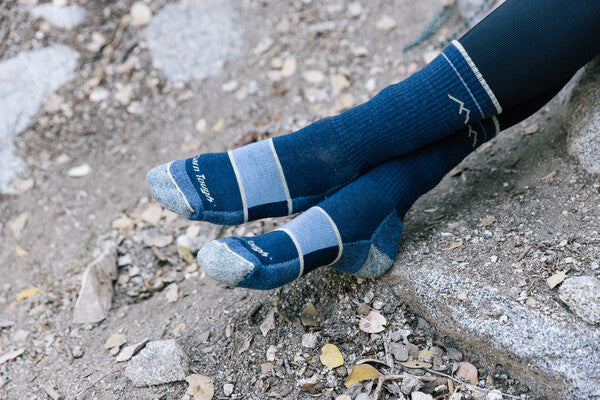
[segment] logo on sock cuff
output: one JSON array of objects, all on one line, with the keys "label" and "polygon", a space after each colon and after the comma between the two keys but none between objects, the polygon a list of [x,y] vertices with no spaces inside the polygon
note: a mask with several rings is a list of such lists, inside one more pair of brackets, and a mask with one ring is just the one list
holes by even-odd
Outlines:
[{"label": "logo on sock cuff", "polygon": [[463,111],[466,112],[466,118],[464,124],[465,122],[465,126],[469,120],[470,116],[470,110],[464,107],[464,102],[461,101],[454,97],[449,94],[448,95],[448,96],[451,100],[456,102],[460,105],[459,112],[458,112],[460,116],[463,112]]},{"label": "logo on sock cuff", "polygon": [[199,170],[198,161],[198,157],[194,157],[192,163],[194,171],[197,172],[196,177],[199,183],[201,192],[211,204],[214,200],[214,199],[211,195],[205,182],[205,178],[206,179],[204,174],[198,174]]}]

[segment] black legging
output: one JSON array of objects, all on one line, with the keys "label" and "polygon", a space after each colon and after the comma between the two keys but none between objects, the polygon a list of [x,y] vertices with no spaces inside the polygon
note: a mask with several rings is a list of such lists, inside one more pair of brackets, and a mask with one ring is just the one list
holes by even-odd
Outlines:
[{"label": "black legging", "polygon": [[505,112],[520,105],[559,89],[584,65],[600,52],[600,0],[508,0],[462,37],[459,41],[466,50],[494,93]]}]

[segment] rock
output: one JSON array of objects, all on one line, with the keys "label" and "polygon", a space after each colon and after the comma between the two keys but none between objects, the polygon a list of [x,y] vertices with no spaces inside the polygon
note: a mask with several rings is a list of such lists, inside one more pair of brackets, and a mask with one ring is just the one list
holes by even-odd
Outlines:
[{"label": "rock", "polygon": [[3,354],[0,354],[0,365],[1,365],[18,357],[24,353],[26,349],[20,349],[16,350],[7,352]]},{"label": "rock", "polygon": [[164,291],[166,300],[171,303],[175,303],[179,298],[178,290],[178,286],[177,283],[170,283],[172,284],[168,285]]},{"label": "rock", "polygon": [[[509,371],[519,375],[523,383],[547,396],[550,400],[571,399],[583,400],[600,391],[600,371],[591,372],[588,365],[600,365],[599,328],[590,326],[559,307],[554,307],[552,313],[547,313],[535,308],[529,308],[508,295],[510,287],[517,284],[508,280],[501,287],[497,278],[489,280],[482,279],[488,269],[481,260],[471,260],[468,274],[457,272],[453,266],[438,262],[436,255],[429,254],[419,262],[410,259],[406,252],[401,252],[391,271],[393,290],[417,313],[425,317],[434,327],[438,335],[451,337],[464,348],[471,349],[478,361],[493,360],[493,364],[500,364],[508,367]],[[450,300],[462,291],[469,291],[468,300]],[[502,269],[499,273],[505,277],[512,274]],[[506,269],[512,270],[510,263]]]},{"label": "rock", "polygon": [[234,385],[230,383],[228,383],[223,386],[223,392],[225,396],[229,396],[233,393],[234,387]]},{"label": "rock", "polygon": [[408,395],[415,391],[419,390],[423,385],[421,381],[418,378],[410,376],[410,377],[405,378],[402,380],[401,387],[401,392],[405,394],[406,395]]},{"label": "rock", "polygon": [[159,224],[162,214],[162,207],[154,203],[149,206],[140,214],[140,218],[144,221],[156,226]]},{"label": "rock", "polygon": [[218,1],[190,0],[183,0],[178,2],[168,3],[153,17],[144,31],[144,36],[155,67],[162,69],[167,77],[172,80],[187,81],[191,79],[201,80],[221,72],[225,63],[234,59],[239,55],[242,42],[242,24],[237,22],[237,13],[228,0]]},{"label": "rock", "polygon": [[13,138],[26,127],[30,124],[32,118],[49,95],[73,77],[79,54],[67,46],[56,44],[44,48],[30,51],[20,52],[17,56],[0,62],[0,127],[0,193],[14,193],[15,189],[10,184],[14,177],[24,170],[25,165],[22,160],[14,154],[14,147]]},{"label": "rock", "polygon": [[389,16],[385,15],[385,16],[381,17],[376,23],[375,27],[380,30],[386,31],[394,29],[396,27],[397,23],[394,19]]},{"label": "rock", "polygon": [[82,165],[72,168],[67,171],[67,175],[70,177],[77,178],[84,177],[90,174],[91,170],[92,170],[90,166],[87,164],[82,164]]},{"label": "rock", "polygon": [[402,362],[407,361],[409,357],[408,347],[403,344],[399,343],[391,343],[390,346],[390,351],[394,357],[397,361]]},{"label": "rock", "polygon": [[165,247],[169,245],[174,242],[173,236],[169,235],[163,235],[159,236],[153,237],[148,237],[144,239],[144,242],[147,246],[160,248]]},{"label": "rock", "polygon": [[75,346],[71,351],[74,359],[75,358],[80,358],[84,355],[84,351],[82,347],[82,346],[77,345],[79,346]]},{"label": "rock", "polygon": [[503,398],[502,392],[496,389],[491,391],[486,394],[485,400],[503,400],[504,396]]},{"label": "rock", "polygon": [[135,26],[143,26],[147,25],[150,21],[152,17],[152,12],[150,8],[147,4],[142,1],[136,1],[131,7],[130,12],[131,24]]},{"label": "rock", "polygon": [[132,358],[125,370],[125,375],[133,382],[134,386],[139,387],[156,385],[185,380],[189,370],[189,361],[187,356],[181,347],[177,344],[175,340],[149,342],[139,353]]},{"label": "rock", "polygon": [[308,333],[303,335],[302,336],[302,345],[303,347],[312,349],[316,347],[318,339],[318,335],[314,333]]},{"label": "rock", "polygon": [[79,5],[73,4],[66,6],[57,6],[51,3],[46,3],[33,7],[29,12],[35,17],[42,17],[55,27],[63,29],[69,29],[77,26],[85,20],[85,9]]},{"label": "rock", "polygon": [[99,52],[106,43],[106,39],[101,33],[97,32],[93,32],[92,35],[92,40],[87,44],[86,49],[91,52],[95,53]]},{"label": "rock", "polygon": [[26,213],[21,213],[16,217],[8,222],[8,227],[16,238],[19,238],[29,219],[29,215]]},{"label": "rock", "polygon": [[129,84],[125,85],[124,85],[117,90],[114,95],[115,100],[122,106],[126,106],[130,104],[134,94],[133,89],[133,87]]},{"label": "rock", "polygon": [[91,263],[86,268],[82,276],[81,287],[74,309],[73,322],[78,323],[93,323],[101,321],[107,316],[110,308],[113,292],[112,283],[117,277],[117,258],[116,243],[108,241],[103,244],[103,252]]},{"label": "rock", "polygon": [[360,17],[363,13],[363,7],[361,3],[357,1],[349,4],[348,5],[348,13],[351,17],[356,18]]},{"label": "rock", "polygon": [[325,79],[325,75],[322,71],[316,70],[307,70],[302,73],[302,77],[306,82],[316,84],[322,83]]},{"label": "rock", "polygon": [[12,181],[11,185],[16,191],[20,193],[24,193],[32,189],[35,185],[35,181],[32,179],[17,179],[13,181]]},{"label": "rock", "polygon": [[560,299],[568,305],[570,309],[579,317],[590,324],[600,324],[600,280],[592,276],[569,277],[563,282],[558,291]]},{"label": "rock", "polygon": [[89,100],[93,102],[101,102],[107,99],[110,95],[110,91],[107,89],[103,87],[96,87],[89,95]]},{"label": "rock", "polygon": [[266,357],[267,361],[271,362],[275,361],[277,349],[277,347],[273,345],[270,345],[267,350],[266,353]]},{"label": "rock", "polygon": [[56,390],[54,386],[50,383],[46,383],[44,386],[44,390],[49,397],[53,400],[60,400],[63,398]]},{"label": "rock", "polygon": [[282,63],[281,70],[281,78],[285,79],[289,78],[295,74],[297,69],[297,60],[295,57],[291,56],[286,58],[285,58]]},{"label": "rock", "polygon": [[600,174],[600,55],[586,66],[584,71],[572,90],[567,108],[565,125],[568,132],[568,151],[570,155],[577,159],[583,168],[591,174]]},{"label": "rock", "polygon": [[124,347],[119,354],[116,359],[116,362],[122,362],[130,360],[132,357],[134,355],[140,350],[148,343],[148,339],[147,339],[142,340],[142,341],[132,345]]},{"label": "rock", "polygon": [[431,394],[426,394],[422,392],[416,391],[411,394],[411,400],[433,400],[433,396],[429,395]]}]

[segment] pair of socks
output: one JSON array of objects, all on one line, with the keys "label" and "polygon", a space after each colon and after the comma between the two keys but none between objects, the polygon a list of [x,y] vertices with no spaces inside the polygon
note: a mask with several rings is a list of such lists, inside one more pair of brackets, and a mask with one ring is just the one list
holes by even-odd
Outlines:
[{"label": "pair of socks", "polygon": [[251,144],[228,152],[203,155],[162,165],[148,172],[148,183],[155,198],[167,208],[186,218],[228,225],[235,225],[262,218],[289,215],[307,209],[380,164],[411,153],[454,132],[501,112],[500,105],[476,67],[460,43],[455,41],[427,66],[402,82],[387,87],[369,101],[337,116],[322,119],[296,132]]},{"label": "pair of socks", "polygon": [[506,116],[507,126],[522,120],[552,96],[564,82],[599,51],[600,3],[583,0],[529,0],[508,0],[458,41],[454,42],[426,67],[400,83],[389,86],[368,102],[336,116],[320,120],[296,132],[223,153],[207,154],[162,165],[150,171],[147,178],[152,194],[160,204],[186,218],[231,225],[267,217],[275,217],[305,211],[293,221],[270,233],[253,238],[227,238],[209,243],[198,253],[198,259],[212,277],[226,284],[262,289],[277,287],[317,268],[325,265],[363,277],[377,276],[389,268],[395,255],[405,213],[419,196],[434,187],[445,174],[477,146],[497,134],[499,128],[494,116],[502,112],[502,105],[509,111],[498,117]]}]

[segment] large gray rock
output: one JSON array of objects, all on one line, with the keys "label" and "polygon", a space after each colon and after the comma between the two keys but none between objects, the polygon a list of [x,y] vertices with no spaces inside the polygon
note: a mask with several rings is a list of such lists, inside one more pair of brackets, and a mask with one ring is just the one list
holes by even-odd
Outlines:
[{"label": "large gray rock", "polygon": [[[471,276],[456,272],[452,265],[441,265],[433,261],[416,266],[394,268],[393,273],[399,280],[395,288],[396,293],[406,300],[413,309],[428,319],[442,336],[449,336],[459,341],[477,355],[480,360],[490,359],[509,368],[534,389],[543,391],[549,398],[557,400],[566,398],[577,399],[600,398],[600,369],[592,367],[600,365],[600,329],[589,329],[588,324],[564,314],[547,315],[534,307],[529,307],[507,297],[507,290],[472,277],[477,276],[476,270]],[[466,300],[459,299],[458,294],[467,292],[468,296]]]},{"label": "large gray rock", "polygon": [[591,173],[600,174],[600,55],[587,66],[571,92],[566,119],[566,126],[569,134],[568,139],[568,148],[569,154],[576,158],[585,170]]},{"label": "large gray rock", "polygon": [[154,16],[144,32],[145,39],[153,60],[154,66],[163,69],[166,76],[171,79],[185,81],[192,79],[200,80],[221,72],[225,63],[238,55],[242,41],[241,25],[236,22],[237,14],[229,2],[225,0],[183,0],[179,2],[167,4]]},{"label": "large gray rock", "polygon": [[20,53],[16,57],[0,62],[0,193],[14,193],[9,184],[16,174],[24,169],[24,164],[14,153],[13,141],[15,136],[28,125],[45,98],[73,77],[79,54],[67,46],[55,44],[45,48]]},{"label": "large gray rock", "polygon": [[103,251],[92,263],[87,266],[82,276],[82,282],[80,291],[74,309],[73,322],[78,323],[93,323],[102,321],[108,314],[111,304],[113,293],[113,288],[112,283],[117,277],[117,251],[115,242],[108,241],[103,244]]},{"label": "large gray rock", "polygon": [[133,383],[137,387],[149,386],[184,380],[189,371],[189,360],[187,355],[174,339],[173,340],[159,341],[149,342],[143,350],[137,355],[132,358],[125,370],[125,374]]},{"label": "large gray rock", "polygon": [[586,322],[593,324],[600,324],[600,280],[592,276],[579,276],[566,279],[562,284],[559,290],[560,299],[565,302],[574,313]]}]

